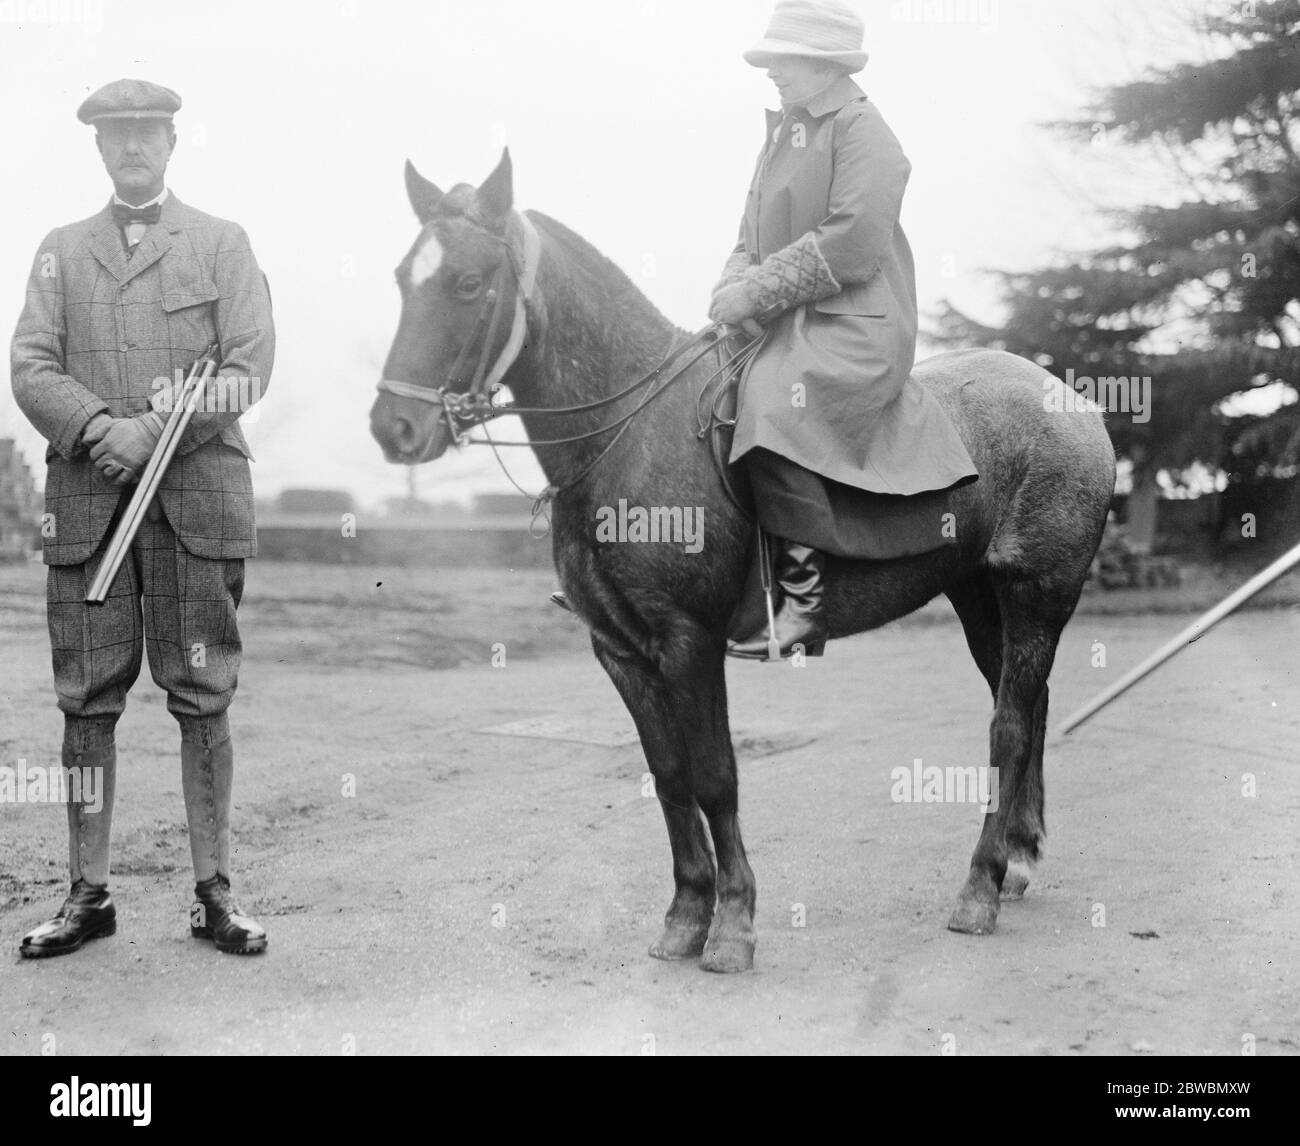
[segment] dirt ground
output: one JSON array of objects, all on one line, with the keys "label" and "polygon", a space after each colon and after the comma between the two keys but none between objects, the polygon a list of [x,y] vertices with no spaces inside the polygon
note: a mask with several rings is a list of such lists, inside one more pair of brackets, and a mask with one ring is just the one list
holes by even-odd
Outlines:
[{"label": "dirt ground", "polygon": [[[236,894],[271,933],[266,957],[233,959],[187,936],[191,881],[173,723],[146,672],[122,723],[113,874],[119,932],[66,959],[20,961],[18,936],[56,909],[67,887],[64,812],[59,805],[0,804],[0,1036],[7,1054],[63,1053],[679,1053],[1238,1054],[1251,1036],[1260,1055],[1300,1053],[1300,897],[1296,823],[1300,810],[1300,609],[1289,603],[1236,615],[1072,736],[1048,740],[1048,854],[1024,901],[1004,904],[996,935],[977,939],[944,930],[980,826],[975,806],[892,802],[893,768],[985,764],[990,700],[945,602],[876,633],[837,643],[809,666],[736,664],[729,671],[746,843],[760,885],[756,971],[726,978],[646,957],[672,892],[666,833],[629,720],[589,651],[581,625],[544,603],[551,579],[532,572],[327,568],[251,561],[243,620],[247,654],[236,708]],[[61,725],[50,687],[40,567],[0,569],[0,765],[56,763]],[[1053,677],[1053,724],[1186,624],[1194,614],[1114,615],[1114,599],[1076,618],[1066,632]]]}]

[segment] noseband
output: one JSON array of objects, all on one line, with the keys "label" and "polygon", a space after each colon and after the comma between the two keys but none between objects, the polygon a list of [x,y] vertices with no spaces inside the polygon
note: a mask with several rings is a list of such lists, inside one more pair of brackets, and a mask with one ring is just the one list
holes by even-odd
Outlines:
[{"label": "noseband", "polygon": [[[492,395],[521,352],[527,332],[527,307],[533,295],[540,252],[540,240],[534,227],[522,213],[516,213],[523,239],[520,265],[516,265],[516,254],[507,239],[492,235],[504,247],[506,256],[497,267],[479,310],[473,328],[441,386],[427,387],[393,379],[383,379],[376,385],[380,391],[441,406],[453,442],[462,445],[464,432],[501,413],[491,402]],[[489,356],[499,328],[504,308],[503,283],[507,269],[514,275],[516,287],[514,312],[510,332],[495,362],[488,370]],[[470,385],[461,389],[466,362],[481,334],[483,336]]]}]

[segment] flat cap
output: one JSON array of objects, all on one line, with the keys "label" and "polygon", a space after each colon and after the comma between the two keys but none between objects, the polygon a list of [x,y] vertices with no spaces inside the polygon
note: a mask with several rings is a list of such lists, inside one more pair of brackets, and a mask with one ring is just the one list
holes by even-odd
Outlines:
[{"label": "flat cap", "polygon": [[82,123],[91,124],[100,119],[141,119],[158,118],[169,119],[182,105],[181,97],[169,88],[151,82],[134,79],[119,79],[106,85],[90,95],[78,108],[77,117]]}]

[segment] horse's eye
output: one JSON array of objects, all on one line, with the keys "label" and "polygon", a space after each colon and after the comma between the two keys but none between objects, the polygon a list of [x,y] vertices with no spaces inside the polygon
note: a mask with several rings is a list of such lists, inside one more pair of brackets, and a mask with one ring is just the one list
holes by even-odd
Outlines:
[{"label": "horse's eye", "polygon": [[454,286],[457,297],[467,300],[475,298],[480,293],[482,286],[482,280],[480,276],[472,274],[468,274],[461,277]]}]

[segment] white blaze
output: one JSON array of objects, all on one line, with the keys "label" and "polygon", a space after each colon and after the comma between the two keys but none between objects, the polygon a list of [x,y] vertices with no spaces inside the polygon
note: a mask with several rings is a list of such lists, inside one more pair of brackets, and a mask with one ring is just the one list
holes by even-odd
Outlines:
[{"label": "white blaze", "polygon": [[412,263],[410,278],[412,287],[418,287],[436,273],[443,259],[443,250],[436,237],[431,235],[417,253]]}]

